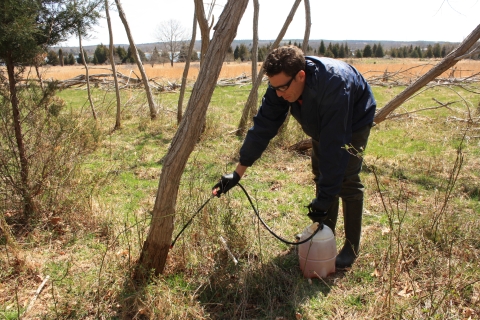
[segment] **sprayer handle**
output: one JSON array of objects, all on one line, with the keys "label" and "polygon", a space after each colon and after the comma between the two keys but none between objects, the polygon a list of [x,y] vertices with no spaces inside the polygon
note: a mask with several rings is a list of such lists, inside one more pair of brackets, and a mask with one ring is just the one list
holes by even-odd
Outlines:
[{"label": "sprayer handle", "polygon": [[321,225],[319,226],[323,226],[323,222],[327,216],[327,212],[310,211],[307,215],[312,221],[313,222],[317,222]]}]

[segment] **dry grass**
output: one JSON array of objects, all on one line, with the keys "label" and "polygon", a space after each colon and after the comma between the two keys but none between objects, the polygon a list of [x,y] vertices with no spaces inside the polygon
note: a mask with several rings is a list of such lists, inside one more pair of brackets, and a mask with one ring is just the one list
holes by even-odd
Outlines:
[{"label": "dry grass", "polygon": [[[408,72],[412,78],[417,78],[429,71],[432,68],[442,60],[438,59],[427,59],[423,60],[415,59],[399,59],[381,60],[381,62],[378,60],[362,60],[350,59],[348,62],[355,66],[364,76],[368,77],[372,75],[379,75],[385,72],[393,73],[397,72],[408,71]],[[440,77],[448,77],[452,76],[452,71],[454,71],[453,77],[454,76],[458,78],[467,77],[480,73],[480,61],[476,60],[461,60],[452,68],[443,73]]]},{"label": "dry grass", "polygon": [[[161,65],[159,64],[152,66],[149,64],[144,65],[145,71],[149,78],[165,79],[166,80],[179,82],[182,76],[184,69],[184,63],[175,63],[173,67],[168,64]],[[45,79],[52,78],[58,80],[63,80],[70,79],[85,73],[85,70],[83,66],[75,65],[77,66],[66,66],[62,67],[58,66],[48,66],[41,68],[42,75]],[[244,73],[250,75],[251,73],[251,65],[248,63],[240,63],[232,62],[230,63],[225,63],[219,77],[221,79],[236,77]],[[127,65],[121,65],[117,66],[117,71],[126,75],[136,76],[134,75],[141,76],[136,65],[129,64]],[[188,79],[194,81],[198,77],[199,69],[199,62],[191,63],[189,72]],[[90,74],[98,74],[110,72],[111,68],[107,65],[103,66],[92,66],[88,69]],[[31,75],[35,74],[33,71]]]},{"label": "dry grass", "polygon": [[[411,78],[416,78],[424,74],[439,62],[439,59],[430,59],[426,60],[412,59],[384,59],[380,60],[366,59],[350,59],[346,61],[355,66],[365,77],[378,76],[386,72],[392,73],[397,72],[407,71]],[[184,63],[175,63],[173,67],[168,64],[152,66],[148,63],[144,67],[149,78],[155,78],[179,82],[183,73],[184,67]],[[85,73],[83,66],[53,66],[41,67],[42,76],[46,79],[51,78],[58,80],[63,80],[70,79]],[[251,64],[248,62],[225,62],[219,77],[219,79],[233,78],[244,74],[251,75]],[[466,77],[480,73],[480,61],[472,60],[464,60],[457,63],[453,69],[455,70],[455,77]],[[141,76],[136,65],[118,65],[118,71],[126,75],[134,75]],[[194,81],[198,77],[199,67],[199,62],[191,63],[189,72],[188,79]],[[103,66],[91,66],[89,69],[90,74],[108,73],[112,69],[107,65]],[[441,76],[446,77],[451,76],[452,67]],[[30,76],[34,76],[36,72],[30,71]],[[261,65],[259,62],[259,70]]]}]

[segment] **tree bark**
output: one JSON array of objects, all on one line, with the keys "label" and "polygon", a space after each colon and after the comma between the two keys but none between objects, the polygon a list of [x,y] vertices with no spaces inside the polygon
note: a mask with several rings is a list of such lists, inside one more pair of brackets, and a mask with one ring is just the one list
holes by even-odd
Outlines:
[{"label": "tree bark", "polygon": [[306,23],[304,37],[302,47],[303,53],[307,54],[308,47],[310,34],[311,26],[311,16],[310,5],[309,0],[304,0],[305,9],[305,13]]},{"label": "tree bark", "polygon": [[377,113],[375,117],[374,122],[378,124],[386,119],[388,115],[416,92],[454,65],[460,60],[459,58],[465,54],[478,40],[480,37],[480,25],[478,25],[464,41],[460,45],[433,68],[409,86],[403,91],[395,97],[382,108]]},{"label": "tree bark", "polygon": [[[256,79],[257,77],[258,71],[257,67],[258,59],[258,30],[259,8],[259,1],[257,0],[253,1],[254,5],[254,9],[253,28],[253,37],[251,67],[252,65],[251,74],[251,79]],[[254,100],[256,101],[258,98],[258,93],[255,95],[257,96]]]},{"label": "tree bark", "polygon": [[105,6],[107,22],[109,33],[109,54],[112,70],[114,81],[117,107],[116,112],[116,120],[114,130],[121,129],[121,100],[118,82],[116,67],[114,59],[114,47],[113,34],[109,12],[109,5],[108,0],[105,0]]},{"label": "tree bark", "polygon": [[21,188],[21,192],[23,199],[23,209],[24,217],[27,219],[34,213],[35,207],[30,191],[29,170],[29,163],[24,141],[22,131],[20,115],[20,105],[17,93],[14,63],[12,59],[6,59],[6,65],[9,82],[10,100],[12,107],[12,111],[14,131],[18,150],[18,155],[20,163]]},{"label": "tree bark", "polygon": [[165,158],[160,178],[156,201],[153,209],[151,226],[146,240],[143,246],[136,275],[137,280],[142,280],[153,269],[155,276],[163,272],[171,242],[177,196],[181,177],[187,161],[201,133],[202,126],[206,118],[206,112],[228,49],[235,37],[239,24],[249,0],[229,0],[225,6],[218,23],[215,28],[215,32],[205,56],[204,64],[201,68],[184,116],[172,141],[171,146]]},{"label": "tree bark", "polygon": [[[210,39],[210,32],[211,26],[208,25],[208,19],[211,17],[206,18],[204,7],[203,0],[194,0],[195,4],[195,12],[200,29],[201,35],[201,48],[200,61],[200,65],[202,65],[209,45]],[[215,6],[215,1],[212,2],[211,7]]]},{"label": "tree bark", "polygon": [[88,98],[93,116],[94,119],[97,120],[97,117],[94,105],[91,94],[89,78],[89,71],[87,62],[85,57],[83,48],[82,43],[82,38],[80,30],[78,33],[79,41],[80,54],[86,71],[86,76],[87,92]]},{"label": "tree bark", "polygon": [[59,54],[60,66],[63,67],[64,67],[64,61],[63,50],[61,49],[59,49]]},{"label": "tree bark", "polygon": [[141,74],[146,93],[147,98],[149,105],[150,117],[153,121],[157,115],[156,108],[150,86],[149,85],[148,77],[145,71],[137,49],[130,30],[126,16],[123,10],[119,0],[115,0],[119,14],[121,20],[125,28],[131,49],[138,67]]},{"label": "tree bark", "polygon": [[182,77],[182,81],[178,103],[177,112],[177,121],[178,125],[181,122],[183,110],[183,102],[187,83],[187,79],[190,65],[191,58],[193,51],[196,38],[196,29],[197,23],[196,14],[194,13],[192,32],[192,34],[188,52],[186,59],[185,67],[183,73]]},{"label": "tree bark", "polygon": [[[247,130],[248,120],[252,118],[254,113],[256,112],[255,107],[252,111],[247,107],[257,103],[258,97],[258,89],[262,81],[264,74],[263,67],[259,73],[254,83],[252,77],[252,88],[243,111],[242,115],[237,131],[237,136],[243,136]],[[271,50],[272,50],[278,47],[286,32],[290,24],[301,1],[302,0],[296,0],[280,32],[272,46]]]}]

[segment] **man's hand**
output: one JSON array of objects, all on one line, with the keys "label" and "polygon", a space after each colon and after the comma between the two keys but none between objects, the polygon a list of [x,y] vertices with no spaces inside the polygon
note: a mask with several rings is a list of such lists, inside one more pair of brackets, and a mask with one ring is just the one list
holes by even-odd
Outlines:
[{"label": "man's hand", "polygon": [[326,209],[322,207],[320,201],[316,198],[311,201],[311,202],[308,206],[309,210],[315,212],[325,212],[326,210]]},{"label": "man's hand", "polygon": [[234,170],[232,174],[223,175],[218,183],[212,188],[212,192],[214,196],[220,197],[221,194],[227,192],[232,188],[237,185],[241,178],[239,174],[235,171]]},{"label": "man's hand", "polygon": [[323,223],[323,221],[327,215],[327,213],[325,209],[320,206],[320,203],[316,198],[312,200],[312,201],[307,207],[309,210],[308,217],[314,222],[318,222],[321,226]]}]

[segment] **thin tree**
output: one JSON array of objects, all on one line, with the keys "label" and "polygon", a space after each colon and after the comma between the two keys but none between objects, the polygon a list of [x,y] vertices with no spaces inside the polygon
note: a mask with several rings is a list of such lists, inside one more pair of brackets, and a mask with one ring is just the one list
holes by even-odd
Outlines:
[{"label": "thin tree", "polygon": [[152,221],[147,238],[143,246],[136,275],[138,280],[148,275],[151,270],[157,275],[163,272],[171,243],[174,221],[176,201],[181,177],[189,156],[193,150],[196,142],[201,134],[202,126],[205,121],[207,109],[214,90],[228,49],[236,35],[238,26],[248,3],[248,0],[229,0],[222,11],[211,42],[205,55],[204,64],[201,68],[184,116],[172,141],[171,146],[164,160],[155,203],[152,214]]},{"label": "thin tree", "polygon": [[[195,12],[200,29],[201,35],[201,45],[200,64],[201,66],[204,59],[207,50],[209,46],[210,38],[210,32],[214,22],[214,18],[212,14],[213,9],[215,5],[215,0],[210,3],[209,14],[206,16],[204,8],[203,0],[194,0],[195,4]],[[208,22],[211,18],[212,20],[209,26]]]},{"label": "thin tree", "polygon": [[182,81],[180,91],[177,110],[177,123],[179,124],[182,118],[183,106],[183,102],[187,83],[187,79],[192,55],[195,43],[196,35],[196,31],[197,23],[196,14],[194,13],[192,30],[192,34],[190,43],[186,59],[186,61],[182,77]]},{"label": "thin tree", "polygon": [[[258,94],[258,89],[262,81],[264,74],[263,67],[254,82],[252,81],[252,88],[246,102],[239,125],[237,131],[237,136],[243,136],[246,131],[248,119],[252,117],[254,112],[247,107],[253,104],[251,103],[256,103]],[[296,0],[280,32],[275,41],[272,45],[270,51],[278,47],[286,32],[290,24],[301,1],[302,0]]]},{"label": "thin tree", "polygon": [[[82,37],[87,36],[89,32],[97,23],[99,16],[94,20],[77,20],[77,35],[79,40],[79,44],[81,59],[85,68],[86,76],[87,92],[88,98],[92,113],[94,119],[97,120],[97,117],[91,93],[89,75],[88,63],[84,53],[82,42]],[[75,12],[82,16],[86,15],[91,8],[88,4],[80,3],[76,0],[74,0],[73,4]]]},{"label": "thin tree", "polygon": [[150,117],[153,121],[157,115],[156,108],[151,90],[149,83],[148,77],[143,67],[142,61],[141,61],[139,53],[136,46],[127,21],[126,16],[121,5],[120,0],[115,0],[119,15],[122,22],[125,28],[129,42],[131,50],[138,68],[141,74],[147,98],[149,105]]},{"label": "thin tree", "polygon": [[117,109],[116,110],[116,120],[114,130],[121,129],[121,100],[118,82],[115,60],[114,59],[114,53],[115,47],[114,49],[113,33],[109,11],[109,5],[108,0],[105,0],[105,7],[107,22],[109,33],[109,57],[112,69],[112,73],[113,75],[115,88],[116,98]]},{"label": "thin tree", "polygon": [[[258,65],[258,43],[259,39],[258,34],[258,26],[259,12],[260,6],[258,0],[254,0],[254,7],[253,30],[253,43],[252,47],[251,66],[251,77],[252,81],[257,78],[258,72],[257,63]],[[256,103],[258,99],[258,91],[255,91],[254,97],[252,97],[252,104],[249,108],[251,110],[255,109]]]},{"label": "thin tree", "polygon": [[58,50],[58,54],[60,62],[60,66],[62,66],[63,68],[64,64],[64,59],[63,50],[61,48]]},{"label": "thin tree", "polygon": [[152,67],[153,68],[155,64],[159,62],[161,57],[160,58],[160,53],[158,51],[156,47],[154,47],[154,49],[150,58],[150,63]]},{"label": "thin tree", "polygon": [[[94,119],[97,120],[97,117],[92,97],[90,88],[89,73],[88,64],[86,60],[85,54],[82,43],[82,33],[80,25],[77,30],[77,34],[79,41],[79,46],[80,50],[81,60],[85,69],[86,76],[87,94],[92,113]],[[75,3],[76,5],[76,0]]]},{"label": "thin tree", "polygon": [[[255,87],[254,82],[258,76],[257,62],[258,56],[258,29],[259,9],[260,9],[258,0],[254,0],[254,8],[253,31],[253,36],[252,59],[252,88],[243,110],[242,115],[239,126],[239,131],[242,128],[246,127],[249,117],[255,113],[258,100],[258,87]],[[241,135],[245,134],[241,131]],[[261,76],[263,78],[263,72]],[[237,134],[240,135],[240,132]]]},{"label": "thin tree", "polygon": [[182,47],[184,45],[186,37],[186,31],[182,26],[180,21],[176,20],[168,20],[160,23],[157,27],[156,31],[157,35],[157,39],[163,44],[165,51],[169,52],[169,57],[170,63],[172,67],[174,62],[178,57]]},{"label": "thin tree", "polygon": [[305,15],[306,21],[304,37],[302,47],[303,53],[307,53],[309,42],[310,33],[311,27],[311,15],[310,4],[309,0],[304,0],[305,10]]}]

